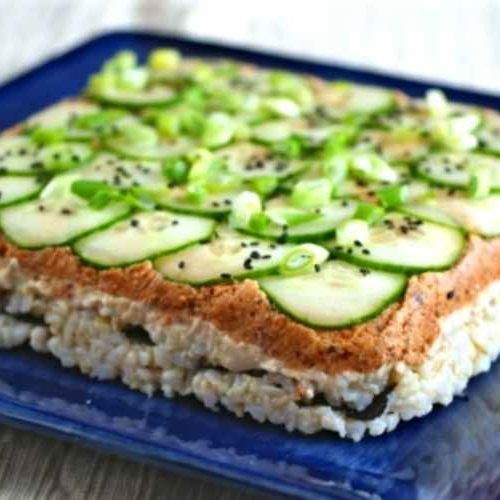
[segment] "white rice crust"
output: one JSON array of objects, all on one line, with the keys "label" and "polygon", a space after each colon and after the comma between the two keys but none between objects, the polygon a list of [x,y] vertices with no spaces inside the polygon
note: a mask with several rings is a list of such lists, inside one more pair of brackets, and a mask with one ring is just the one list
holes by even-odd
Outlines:
[{"label": "white rice crust", "polygon": [[[161,390],[165,396],[193,395],[214,411],[222,406],[239,416],[249,415],[260,422],[269,421],[307,434],[327,430],[357,441],[367,434],[374,436],[393,430],[400,421],[422,416],[430,412],[434,404],[449,405],[455,395],[462,393],[472,376],[488,370],[500,351],[500,335],[496,327],[500,319],[500,279],[481,291],[474,303],[440,320],[441,333],[431,347],[424,362],[416,367],[402,363],[388,364],[371,373],[347,372],[332,376],[316,370],[298,371],[289,369],[278,360],[264,355],[258,347],[235,342],[208,323],[195,318],[188,322],[165,325],[160,311],[130,300],[79,287],[70,298],[53,300],[50,280],[30,278],[23,273],[14,259],[0,261],[0,289],[5,290],[0,317],[0,348],[7,349],[29,342],[33,350],[52,353],[65,367],[77,367],[84,373],[101,380],[119,378],[130,387],[150,395]],[[355,412],[365,410],[386,387],[392,387],[381,414],[370,420],[354,418]],[[126,326],[139,325],[149,334],[144,343],[126,335]],[[13,316],[31,314],[43,320],[44,325],[38,326]]]}]

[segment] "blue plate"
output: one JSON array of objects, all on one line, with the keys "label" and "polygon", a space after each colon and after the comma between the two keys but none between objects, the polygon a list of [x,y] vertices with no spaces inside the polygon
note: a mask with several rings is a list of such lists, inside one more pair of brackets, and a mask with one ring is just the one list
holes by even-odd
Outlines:
[{"label": "blue plate", "polygon": [[[117,383],[92,381],[73,370],[61,368],[57,361],[24,348],[11,351],[0,351],[0,421],[50,434],[165,467],[209,475],[266,491],[310,498],[364,499],[374,494],[384,498],[492,498],[500,494],[500,366],[496,365],[491,372],[472,381],[466,395],[459,398],[449,407],[436,409],[430,416],[401,425],[394,433],[374,439],[369,438],[357,444],[340,440],[328,432],[309,437],[294,433],[290,434],[280,428],[234,417],[223,412],[216,414],[204,409],[200,403],[190,399],[168,400],[159,396],[150,399]],[[0,129],[13,125],[37,110],[81,90],[89,74],[98,69],[102,62],[120,49],[132,49],[143,55],[152,48],[164,45],[174,46],[190,55],[231,57],[265,65],[312,73],[328,78],[344,79],[399,88],[413,95],[421,95],[425,89],[438,83],[420,82],[336,66],[321,64],[166,36],[127,32],[108,34],[92,40],[0,87]],[[452,99],[500,108],[500,98],[439,85]]]}]

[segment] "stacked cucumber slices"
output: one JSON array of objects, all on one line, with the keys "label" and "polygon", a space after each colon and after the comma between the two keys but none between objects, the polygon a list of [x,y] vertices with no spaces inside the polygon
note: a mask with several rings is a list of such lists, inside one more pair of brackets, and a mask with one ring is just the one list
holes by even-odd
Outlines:
[{"label": "stacked cucumber slices", "polygon": [[98,267],[121,267],[148,261],[166,279],[195,286],[219,283],[224,286],[246,279],[254,279],[273,304],[295,320],[321,329],[346,327],[371,319],[401,297],[411,274],[450,269],[464,254],[468,232],[489,238],[500,234],[500,114],[450,104],[439,91],[429,91],[426,100],[414,101],[390,90],[339,82],[330,83],[279,71],[253,69],[233,62],[183,59],[175,50],[157,49],[143,65],[132,52],[120,52],[91,77],[84,99],[67,101],[29,119],[17,133],[0,137],[0,224],[5,237],[20,247],[35,249],[68,244],[85,263]]}]

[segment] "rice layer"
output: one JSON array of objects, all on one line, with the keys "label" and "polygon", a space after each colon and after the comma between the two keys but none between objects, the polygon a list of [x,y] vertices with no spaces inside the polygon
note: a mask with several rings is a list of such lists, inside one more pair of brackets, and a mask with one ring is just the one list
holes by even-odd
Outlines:
[{"label": "rice layer", "polygon": [[63,299],[52,299],[52,283],[45,279],[33,279],[23,273],[14,259],[0,261],[0,288],[3,292],[0,319],[0,348],[9,348],[29,342],[33,349],[55,355],[65,367],[77,366],[83,373],[99,379],[119,378],[130,387],[150,395],[159,390],[167,397],[192,394],[213,410],[222,406],[240,416],[247,414],[258,420],[284,425],[287,429],[310,433],[326,430],[334,431],[343,437],[359,440],[367,433],[375,436],[394,429],[398,423],[430,412],[434,404],[448,405],[455,395],[461,393],[471,377],[488,369],[500,351],[500,334],[496,331],[500,317],[500,281],[496,281],[481,292],[473,303],[440,320],[441,333],[431,347],[424,362],[415,367],[402,362],[385,365],[371,373],[347,371],[333,376],[315,370],[299,371],[288,369],[282,362],[264,355],[256,346],[235,342],[208,323],[195,318],[188,322],[165,324],[161,311],[137,302],[74,286],[73,292]]}]

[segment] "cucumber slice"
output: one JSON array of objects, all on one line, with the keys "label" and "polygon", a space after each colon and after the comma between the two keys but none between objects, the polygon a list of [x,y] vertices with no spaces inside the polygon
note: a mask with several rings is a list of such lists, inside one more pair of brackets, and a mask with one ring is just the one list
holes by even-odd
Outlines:
[{"label": "cucumber slice", "polygon": [[31,201],[0,210],[0,225],[7,237],[20,247],[29,248],[38,248],[65,244],[76,238],[100,227],[107,225],[124,216],[129,212],[129,206],[119,203],[112,204],[101,210],[94,210],[90,208],[79,197],[68,195],[59,197],[55,196]]},{"label": "cucumber slice", "polygon": [[148,160],[156,160],[160,161],[172,156],[176,156],[184,154],[191,150],[195,147],[195,143],[191,139],[181,138],[168,142],[163,142],[157,145],[147,148],[128,143],[122,140],[110,138],[104,141],[104,147],[120,156],[133,159]]},{"label": "cucumber slice", "polygon": [[[319,215],[320,216],[309,221],[290,226],[280,225],[274,222],[267,226],[263,227],[258,230],[254,230],[247,228],[236,228],[241,232],[279,241],[296,242],[317,241],[332,236],[339,225],[344,221],[353,217],[357,206],[357,202],[350,200],[335,200],[325,207],[311,210],[311,212]],[[267,206],[271,209],[282,205],[281,200],[275,200]]]},{"label": "cucumber slice", "polygon": [[459,230],[397,213],[391,213],[386,215],[380,223],[370,227],[368,236],[364,242],[358,241],[349,246],[340,246],[335,242],[331,247],[334,254],[348,261],[372,268],[392,271],[415,272],[431,270],[442,270],[450,267],[461,257],[465,244],[464,235]]},{"label": "cucumber slice", "polygon": [[253,277],[265,274],[270,274],[276,270],[284,256],[293,247],[243,237],[235,233],[219,231],[218,237],[207,243],[193,246],[179,252],[159,258],[154,264],[157,270],[168,279],[198,285],[222,281],[234,278]]},{"label": "cucumber slice", "polygon": [[35,177],[4,176],[0,178],[0,207],[4,207],[16,203],[30,199],[39,193],[43,186],[43,182]]},{"label": "cucumber slice", "polygon": [[20,173],[37,174],[42,166],[38,160],[38,156],[40,148],[35,144],[26,136],[8,136],[0,139],[0,173]]},{"label": "cucumber slice", "polygon": [[225,162],[230,172],[246,179],[264,176],[271,176],[279,178],[283,178],[291,175],[305,168],[304,163],[297,160],[287,160],[271,154],[268,148],[261,145],[246,143],[240,143],[223,148],[217,151],[216,156]]},{"label": "cucumber slice", "polygon": [[492,194],[484,198],[478,199],[472,199],[464,197],[443,197],[432,201],[432,205],[442,210],[457,221],[464,229],[470,232],[479,234],[486,237],[491,237],[500,236],[500,195],[496,194]]},{"label": "cucumber slice", "polygon": [[196,242],[209,238],[215,226],[215,222],[209,219],[175,214],[164,211],[150,211],[136,214],[103,230],[95,232],[77,241],[73,246],[77,254],[84,260],[100,267],[123,266],[155,257],[159,255],[174,251]]},{"label": "cucumber slice", "polygon": [[61,162],[61,168],[67,169],[79,166],[90,160],[93,154],[93,150],[89,145],[82,143],[66,143],[50,145],[45,147],[39,147],[35,144],[26,136],[13,136],[0,139],[0,173],[10,173],[26,175],[35,175],[41,172],[51,172],[59,170],[58,163]]},{"label": "cucumber slice", "polygon": [[405,275],[363,269],[341,261],[331,261],[324,264],[319,272],[291,277],[265,277],[258,280],[261,287],[278,307],[298,321],[314,327],[325,328],[339,328],[358,324],[376,316],[403,294],[407,281]]},{"label": "cucumber slice", "polygon": [[61,127],[68,127],[73,119],[79,116],[96,112],[99,110],[99,107],[92,103],[81,100],[66,100],[34,115],[28,119],[27,123],[28,127],[35,126],[40,126],[52,128]]},{"label": "cucumber slice", "polygon": [[347,114],[363,114],[367,115],[381,113],[390,111],[394,106],[396,102],[394,93],[389,90],[376,87],[359,85],[343,82],[335,82],[329,85],[321,83],[315,87],[315,92],[317,103],[324,108],[324,113],[331,116],[331,118],[340,117]]},{"label": "cucumber slice", "polygon": [[167,87],[161,86],[157,86],[141,91],[134,91],[115,89],[109,89],[98,94],[91,94],[93,98],[102,103],[131,108],[140,108],[150,106],[162,106],[171,103],[175,98],[175,94],[173,90]]},{"label": "cucumber slice", "polygon": [[293,136],[297,136],[306,140],[310,146],[315,147],[320,145],[326,141],[332,134],[334,130],[334,126],[329,126],[311,127],[306,120],[300,119],[294,120],[280,120],[264,122],[253,127],[252,132],[252,138],[263,143],[272,143],[286,140]]},{"label": "cucumber slice", "polygon": [[500,154],[500,114],[495,111],[488,110],[483,113],[483,122],[476,134],[478,141],[478,149],[491,154],[498,155]]},{"label": "cucumber slice", "polygon": [[171,188],[169,193],[157,200],[158,204],[165,208],[181,213],[206,216],[219,217],[226,215],[230,212],[234,199],[240,192],[231,192],[209,193],[200,202],[190,201],[186,189],[182,187]]},{"label": "cucumber slice", "polygon": [[427,221],[455,228],[461,228],[460,223],[447,213],[431,203],[410,203],[399,208],[399,211],[408,215]]},{"label": "cucumber slice", "polygon": [[430,182],[436,185],[447,186],[462,189],[467,187],[470,183],[470,167],[476,165],[480,165],[491,170],[491,185],[492,189],[500,189],[500,160],[496,158],[484,155],[459,153],[443,153],[431,155],[427,158],[418,164],[417,169],[418,174]]},{"label": "cucumber slice", "polygon": [[395,131],[367,130],[359,135],[356,141],[355,148],[359,150],[375,150],[381,154],[383,158],[390,162],[411,162],[420,159],[429,153],[431,146],[429,139],[414,131]]},{"label": "cucumber slice", "polygon": [[120,158],[115,155],[107,153],[101,153],[88,165],[78,170],[77,173],[79,178],[87,179],[100,180],[119,188],[129,188],[135,186],[148,186],[165,184],[165,179],[162,174],[161,170],[161,166],[159,162],[142,161],[134,161]]}]

